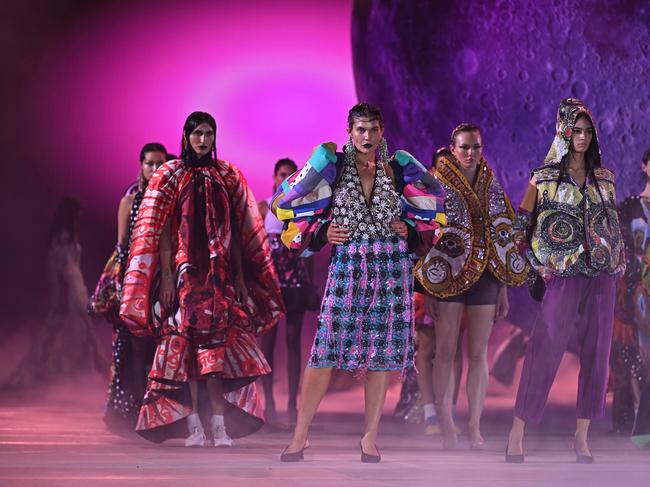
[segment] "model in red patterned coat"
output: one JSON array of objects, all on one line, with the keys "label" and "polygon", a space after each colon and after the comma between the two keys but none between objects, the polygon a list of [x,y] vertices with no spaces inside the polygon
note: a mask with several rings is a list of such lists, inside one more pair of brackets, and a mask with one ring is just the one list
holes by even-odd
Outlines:
[{"label": "model in red patterned coat", "polygon": [[278,281],[272,264],[267,236],[253,196],[241,172],[234,165],[216,158],[215,142],[216,122],[208,112],[194,112],[187,118],[183,130],[181,159],[167,162],[154,175],[145,193],[133,232],[120,312],[122,318],[136,335],[155,335],[158,345],[136,429],[143,437],[158,442],[173,437],[185,436],[187,430],[186,446],[203,446],[207,437],[203,425],[210,425],[208,436],[214,446],[231,446],[232,439],[252,433],[264,424],[258,413],[254,380],[271,371],[254,338],[275,325],[284,311]]}]

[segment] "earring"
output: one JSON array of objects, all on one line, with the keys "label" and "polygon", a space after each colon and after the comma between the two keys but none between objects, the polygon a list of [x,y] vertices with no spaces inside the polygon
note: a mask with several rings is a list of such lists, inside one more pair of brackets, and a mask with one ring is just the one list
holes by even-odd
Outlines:
[{"label": "earring", "polygon": [[351,135],[350,136],[345,145],[345,158],[346,164],[355,164],[356,152],[356,150],[353,143]]},{"label": "earring", "polygon": [[354,144],[352,138],[352,136],[350,135],[345,145],[347,150],[354,150]]},{"label": "earring", "polygon": [[386,163],[388,160],[388,152],[386,139],[382,137],[382,138],[379,145],[379,158],[382,162]]}]

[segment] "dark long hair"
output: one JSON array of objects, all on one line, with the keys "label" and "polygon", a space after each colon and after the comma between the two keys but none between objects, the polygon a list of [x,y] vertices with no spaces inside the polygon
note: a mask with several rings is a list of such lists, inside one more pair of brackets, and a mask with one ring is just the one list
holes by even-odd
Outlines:
[{"label": "dark long hair", "polygon": [[[203,123],[207,123],[212,128],[215,133],[215,141],[212,147],[210,156],[214,162],[217,160],[216,144],[216,121],[210,114],[206,112],[197,111],[190,114],[187,118],[184,124],[181,142],[181,159],[187,164],[191,166],[197,165],[199,163],[199,159],[197,155],[192,149],[189,141],[190,135],[197,127]],[[202,160],[207,156],[203,156]]]},{"label": "dark long hair", "polygon": [[[588,113],[582,111],[576,118],[574,125],[582,118],[587,119],[591,124],[593,131],[593,137],[589,146],[585,154],[585,171],[586,175],[591,177],[598,192],[601,202],[605,207],[605,200],[602,191],[595,174],[595,169],[601,167],[601,158],[595,125]],[[558,189],[563,175],[567,168],[571,151],[570,147],[568,152],[562,157],[560,164],[560,172],[558,178]],[[610,230],[612,229],[609,213],[605,210],[605,214]]]},{"label": "dark long hair", "polygon": [[[585,154],[586,173],[594,176],[593,171],[594,169],[601,166],[601,159],[598,141],[595,130],[595,125],[588,113],[582,112],[576,118],[575,122],[583,118],[589,121],[594,131],[592,140]],[[561,174],[564,173],[568,165],[571,149],[563,157],[561,160],[561,166],[560,168]]]},{"label": "dark long hair", "polygon": [[[141,149],[139,159],[141,164],[144,160],[147,153],[152,152],[161,152],[165,157],[165,161],[169,160],[169,155],[165,147],[161,143],[155,142],[151,142],[144,145]],[[138,178],[138,186],[140,190],[145,190],[148,183],[143,176],[142,167],[141,167]]]},{"label": "dark long hair", "polygon": [[79,200],[69,197],[64,197],[59,203],[56,209],[52,223],[48,235],[48,246],[52,245],[52,240],[66,232],[71,240],[76,240],[78,237],[78,226],[81,207]]}]

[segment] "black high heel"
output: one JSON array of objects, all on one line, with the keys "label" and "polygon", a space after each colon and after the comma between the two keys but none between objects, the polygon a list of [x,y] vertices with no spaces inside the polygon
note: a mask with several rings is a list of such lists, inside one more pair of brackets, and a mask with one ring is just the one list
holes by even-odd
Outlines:
[{"label": "black high heel", "polygon": [[361,440],[360,440],[359,444],[361,451],[361,462],[364,463],[379,463],[381,460],[381,455],[375,455],[369,454],[364,452]]},{"label": "black high heel", "polygon": [[505,451],[505,462],[508,463],[524,463],[524,455],[523,453],[519,454],[509,454],[508,452],[509,444],[507,444]]},{"label": "black high heel", "polygon": [[283,450],[280,456],[280,462],[298,462],[304,460],[304,451],[309,448],[309,444],[310,443],[306,442],[302,449],[296,452],[286,453],[287,447]]},{"label": "black high heel", "polygon": [[585,455],[579,454],[574,443],[574,449],[576,456],[576,463],[581,464],[593,464],[595,461],[593,455]]}]

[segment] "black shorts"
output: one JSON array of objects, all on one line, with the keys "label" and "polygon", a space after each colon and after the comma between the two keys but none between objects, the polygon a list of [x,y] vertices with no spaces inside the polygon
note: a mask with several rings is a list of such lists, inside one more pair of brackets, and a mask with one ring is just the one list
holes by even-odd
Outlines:
[{"label": "black shorts", "polygon": [[297,314],[298,313],[304,313],[306,310],[306,295],[304,287],[281,287],[282,296],[287,313]]},{"label": "black shorts", "polygon": [[485,269],[478,281],[470,288],[464,292],[458,295],[439,299],[440,302],[456,302],[471,306],[482,305],[496,305],[499,290],[502,285],[492,274],[488,269]]}]

